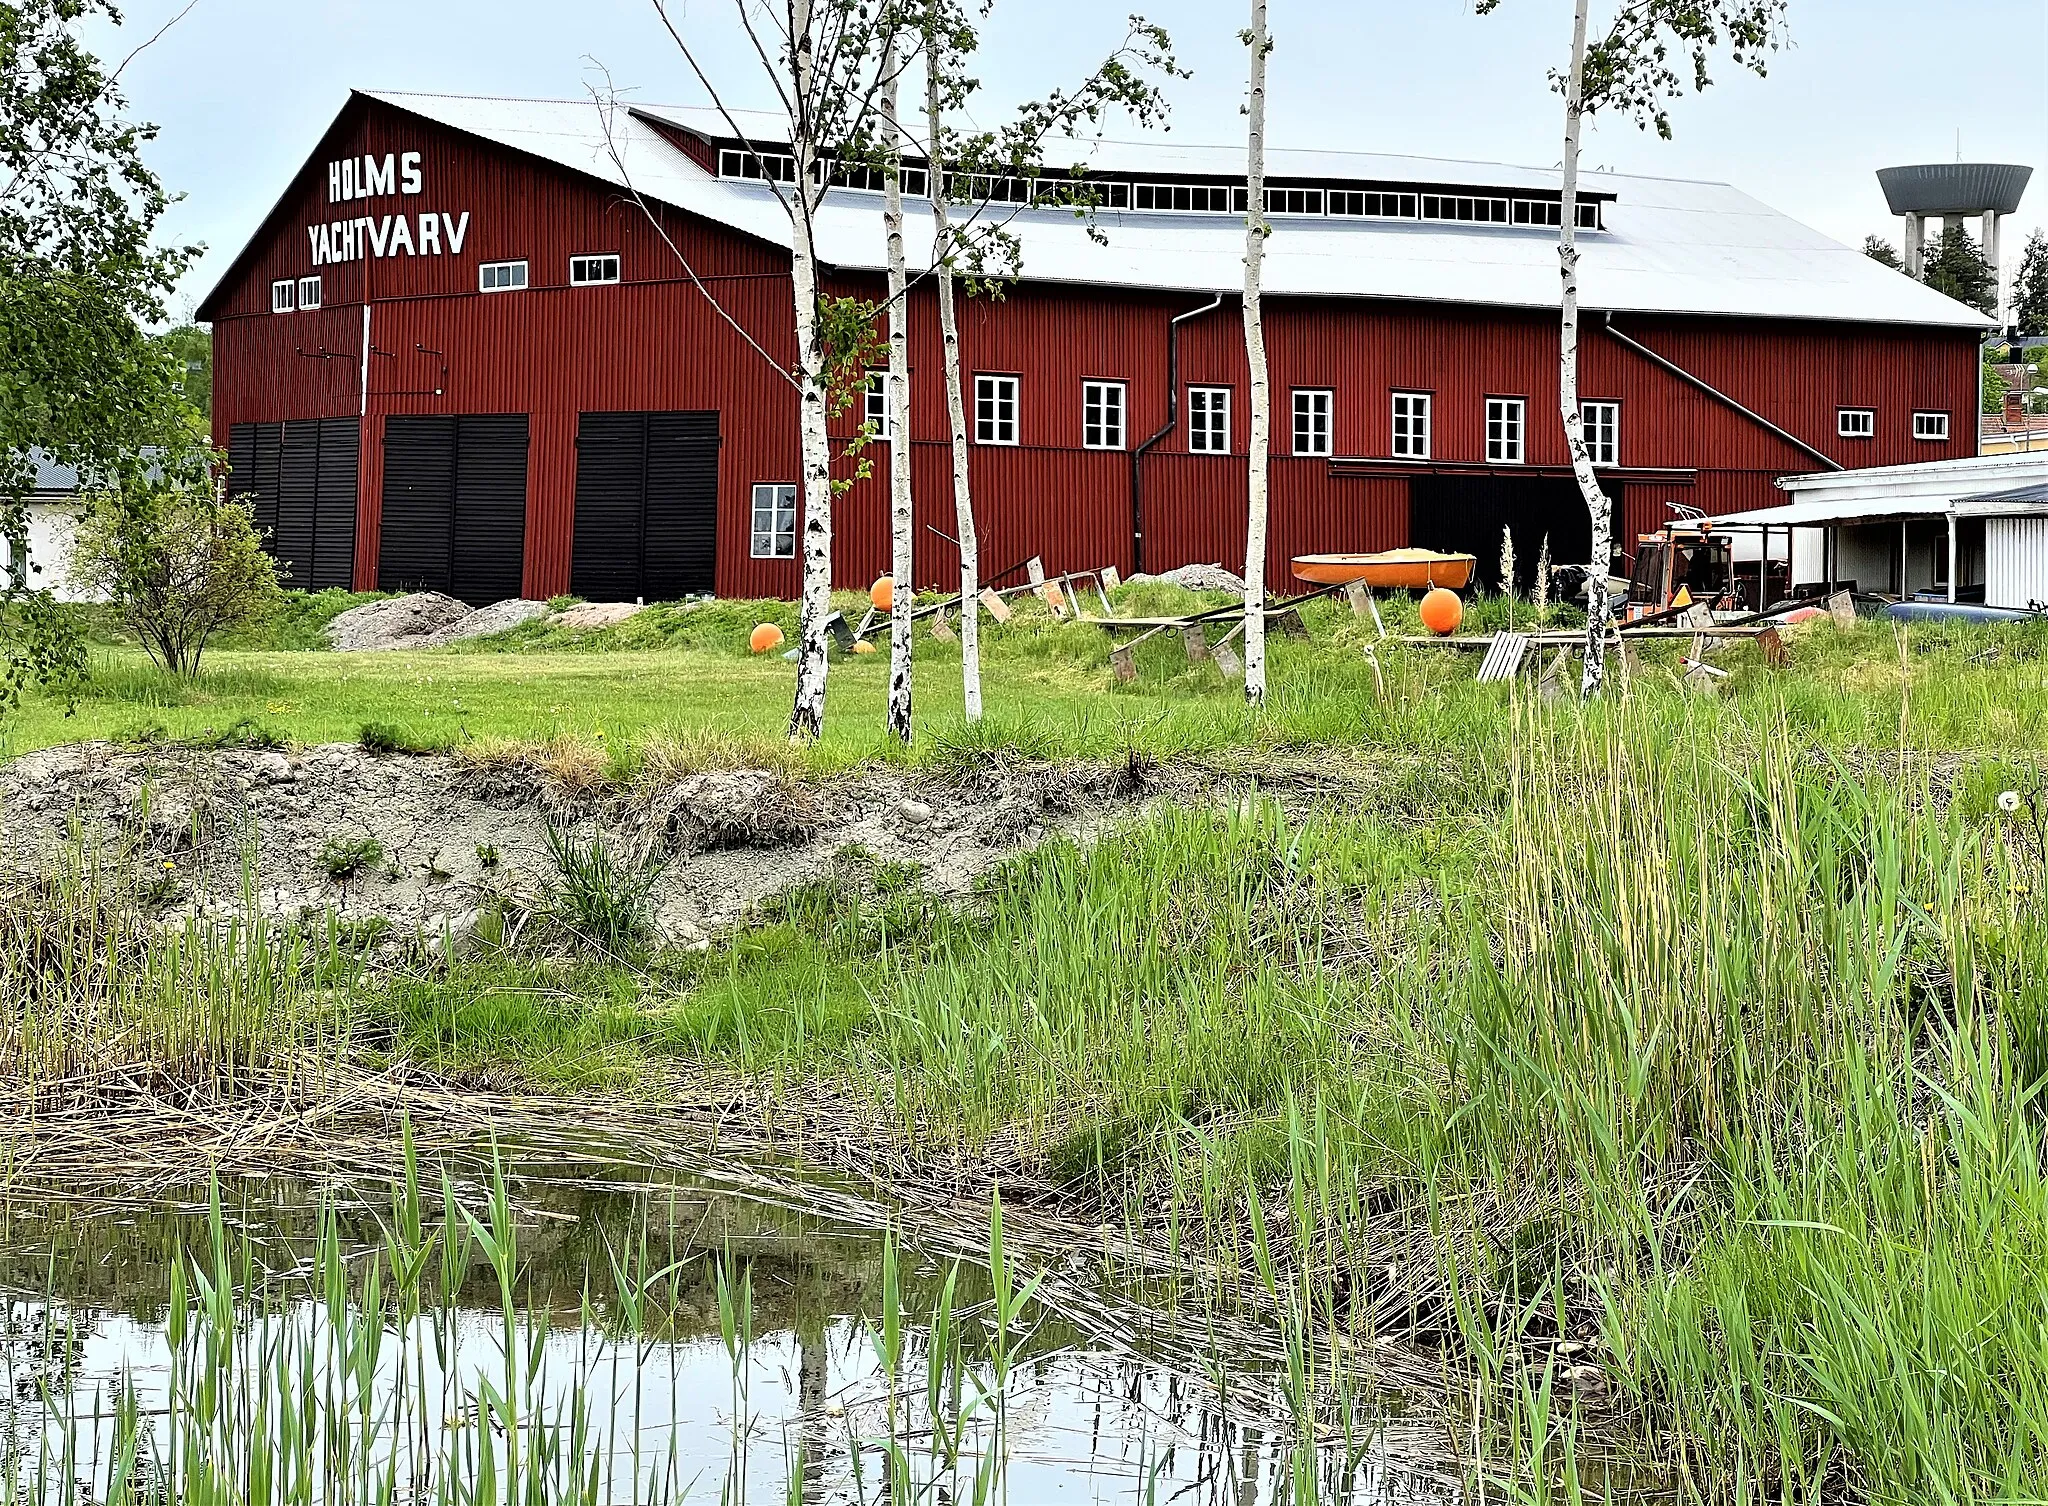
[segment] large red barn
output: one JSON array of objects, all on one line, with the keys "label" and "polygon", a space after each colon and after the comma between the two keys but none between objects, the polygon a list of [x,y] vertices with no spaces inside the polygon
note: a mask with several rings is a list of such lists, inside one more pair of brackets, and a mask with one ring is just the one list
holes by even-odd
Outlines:
[{"label": "large red barn", "polygon": [[[771,190],[773,122],[743,120],[754,156],[714,111],[357,92],[199,311],[215,328],[215,428],[295,584],[441,588],[464,598],[794,596],[795,396],[787,222]],[[1508,523],[1523,557],[1583,558],[1587,531],[1555,419],[1557,174],[1492,164],[1284,150],[1272,153],[1266,335],[1275,404],[1271,570],[1296,553],[1426,544],[1492,556]],[[1234,150],[1091,142],[1073,149],[1098,208],[1091,227],[1063,207],[1006,208],[1022,249],[1021,278],[1001,297],[963,303],[974,497],[987,572],[1037,553],[1055,571],[1113,564],[1126,572],[1238,558],[1244,530],[1247,380],[1239,307],[1243,180]],[[1582,380],[1590,439],[1628,540],[1683,501],[1714,514],[1771,504],[1780,474],[1972,454],[1983,317],[1723,185],[1596,174],[1586,182]],[[912,423],[920,582],[943,583],[957,570],[935,303],[927,286],[912,299]],[[830,193],[818,234],[835,288],[876,296],[883,248],[879,193],[849,185]],[[886,464],[836,505],[835,575],[862,584],[887,570]],[[911,262],[928,246],[928,206],[913,200]]]}]

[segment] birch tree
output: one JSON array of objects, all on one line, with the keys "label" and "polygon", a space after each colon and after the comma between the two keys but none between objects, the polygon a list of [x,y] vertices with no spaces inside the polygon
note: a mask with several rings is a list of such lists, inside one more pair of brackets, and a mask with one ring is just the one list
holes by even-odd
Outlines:
[{"label": "birch tree", "polygon": [[[957,0],[924,0],[921,38],[925,64],[925,139],[920,143],[927,166],[934,235],[929,265],[939,315],[958,555],[964,716],[973,722],[983,715],[979,652],[979,536],[973,508],[957,299],[963,280],[969,293],[988,290],[1021,272],[1021,246],[1008,227],[1027,204],[996,197],[988,188],[1022,180],[1038,185],[1048,142],[1099,124],[1118,108],[1145,127],[1164,117],[1167,106],[1155,78],[1181,76],[1166,32],[1132,15],[1124,41],[1073,91],[1057,90],[1021,108],[1002,131],[963,132],[951,125],[980,87],[966,71],[978,47],[978,33]],[[1064,206],[1084,217],[1091,215],[1097,201],[1082,187],[1062,192],[1055,178],[1051,191],[1032,193],[1031,202]]]},{"label": "birch tree", "polygon": [[913,710],[914,513],[912,489],[907,326],[908,320],[907,279],[904,244],[903,159],[899,112],[902,71],[898,39],[891,35],[884,61],[885,79],[880,101],[884,158],[884,214],[887,272],[889,454],[892,582],[890,677],[887,708],[888,729],[905,744],[912,740]]},{"label": "birch tree", "polygon": [[1265,576],[1270,470],[1270,386],[1262,319],[1262,272],[1265,241],[1270,233],[1264,212],[1266,61],[1271,45],[1268,37],[1266,0],[1252,0],[1251,27],[1241,35],[1250,51],[1247,195],[1243,314],[1250,387],[1250,412],[1244,632],[1244,689],[1248,703],[1262,705],[1266,692]]},{"label": "birch tree", "polygon": [[[1587,588],[1588,623],[1581,691],[1588,699],[1598,694],[1604,681],[1606,638],[1612,618],[1607,582],[1613,551],[1609,502],[1601,489],[1584,438],[1578,386],[1579,305],[1580,301],[1577,201],[1582,126],[1588,116],[1611,110],[1668,140],[1671,135],[1668,101],[1711,85],[1710,62],[1724,49],[1733,63],[1762,77],[1782,40],[1788,0],[1629,0],[1618,8],[1604,36],[1589,45],[1589,0],[1575,0],[1569,68],[1552,77],[1566,105],[1558,253],[1562,286],[1558,408],[1576,478],[1591,520],[1592,549]],[[1503,0],[1478,0],[1477,14],[1491,14]],[[1689,62],[1689,77],[1678,71]]]},{"label": "birch tree", "polygon": [[772,188],[789,220],[796,365],[786,373],[798,396],[803,515],[801,539],[802,584],[796,682],[789,732],[792,741],[814,740],[824,727],[832,576],[832,452],[827,423],[850,373],[861,373],[857,352],[872,313],[847,300],[827,298],[821,286],[815,227],[839,150],[874,130],[881,91],[897,70],[896,43],[905,23],[899,7],[860,0],[735,0],[734,12],[788,120],[793,177],[786,181],[764,168],[771,155],[757,148],[725,102],[666,0],[652,0],[654,9],[731,132],[764,167],[762,178]]}]

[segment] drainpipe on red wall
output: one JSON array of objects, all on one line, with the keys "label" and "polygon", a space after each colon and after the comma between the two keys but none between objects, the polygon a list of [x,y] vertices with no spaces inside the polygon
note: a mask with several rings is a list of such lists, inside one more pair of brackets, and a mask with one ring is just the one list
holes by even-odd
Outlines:
[{"label": "drainpipe on red wall", "polygon": [[1220,307],[1225,296],[1219,292],[1209,303],[1175,316],[1170,320],[1167,372],[1168,412],[1164,425],[1132,451],[1130,471],[1131,524],[1133,537],[1133,574],[1143,573],[1145,566],[1141,465],[1144,455],[1167,438],[1177,425],[1178,369],[1178,343],[1181,325]]}]

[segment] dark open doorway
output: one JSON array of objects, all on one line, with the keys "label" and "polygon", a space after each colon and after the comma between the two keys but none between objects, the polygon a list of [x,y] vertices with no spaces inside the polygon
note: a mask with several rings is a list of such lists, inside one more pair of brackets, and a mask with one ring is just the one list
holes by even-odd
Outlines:
[{"label": "dark open doorway", "polygon": [[[1472,554],[1478,559],[1477,582],[1499,590],[1503,529],[1511,531],[1516,559],[1516,590],[1526,594],[1533,584],[1536,565],[1547,536],[1552,565],[1585,564],[1591,550],[1591,525],[1586,508],[1573,478],[1506,472],[1495,474],[1417,476],[1410,480],[1410,543],[1417,547]],[[1620,507],[1618,490],[1608,487],[1612,529],[1620,528]]]}]

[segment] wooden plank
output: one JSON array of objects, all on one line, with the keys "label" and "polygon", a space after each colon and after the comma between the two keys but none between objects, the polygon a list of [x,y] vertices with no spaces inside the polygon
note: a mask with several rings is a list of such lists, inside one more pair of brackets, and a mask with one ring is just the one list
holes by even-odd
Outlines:
[{"label": "wooden plank", "polygon": [[1756,642],[1767,666],[1774,670],[1784,670],[1790,667],[1790,653],[1784,639],[1775,627],[1767,627],[1756,634]]},{"label": "wooden plank", "polygon": [[1277,627],[1285,636],[1303,641],[1310,637],[1297,608],[1288,607],[1276,612],[1270,610],[1265,614],[1268,625]]},{"label": "wooden plank", "polygon": [[1369,614],[1371,603],[1371,594],[1362,581],[1351,581],[1344,586],[1344,594],[1355,616],[1363,618]]},{"label": "wooden plank", "polygon": [[1211,654],[1224,678],[1228,680],[1242,679],[1244,671],[1243,663],[1227,638],[1213,646]]},{"label": "wooden plank", "polygon": [[1854,628],[1856,624],[1856,615],[1851,593],[1844,591],[1837,591],[1826,598],[1825,607],[1837,627],[1845,630]]},{"label": "wooden plank", "polygon": [[1113,591],[1119,588],[1122,583],[1119,571],[1114,565],[1107,565],[1098,572],[1098,581],[1103,588],[1108,591]]},{"label": "wooden plank", "polygon": [[1003,600],[1001,595],[985,588],[980,597],[981,605],[998,624],[1008,622],[1012,616],[1011,610]]},{"label": "wooden plank", "polygon": [[1111,649],[1110,661],[1117,679],[1122,683],[1129,684],[1137,679],[1137,671],[1132,644],[1128,643]]},{"label": "wooden plank", "polygon": [[957,637],[944,612],[940,611],[931,620],[929,631],[932,637],[940,641],[950,643],[957,641]]},{"label": "wooden plank", "polygon": [[843,653],[852,654],[858,639],[842,612],[833,612],[826,622],[826,627]]},{"label": "wooden plank", "polygon": [[1521,667],[1530,647],[1530,634],[1503,632],[1497,634],[1478,671],[1477,678],[1480,682],[1511,680]]},{"label": "wooden plank", "polygon": [[1191,622],[1182,625],[1180,631],[1186,653],[1190,662],[1202,662],[1211,658],[1206,636],[1206,629],[1201,623]]},{"label": "wooden plank", "polygon": [[1026,563],[1027,578],[1030,590],[1041,592],[1047,581],[1046,571],[1041,557],[1034,555]]}]

